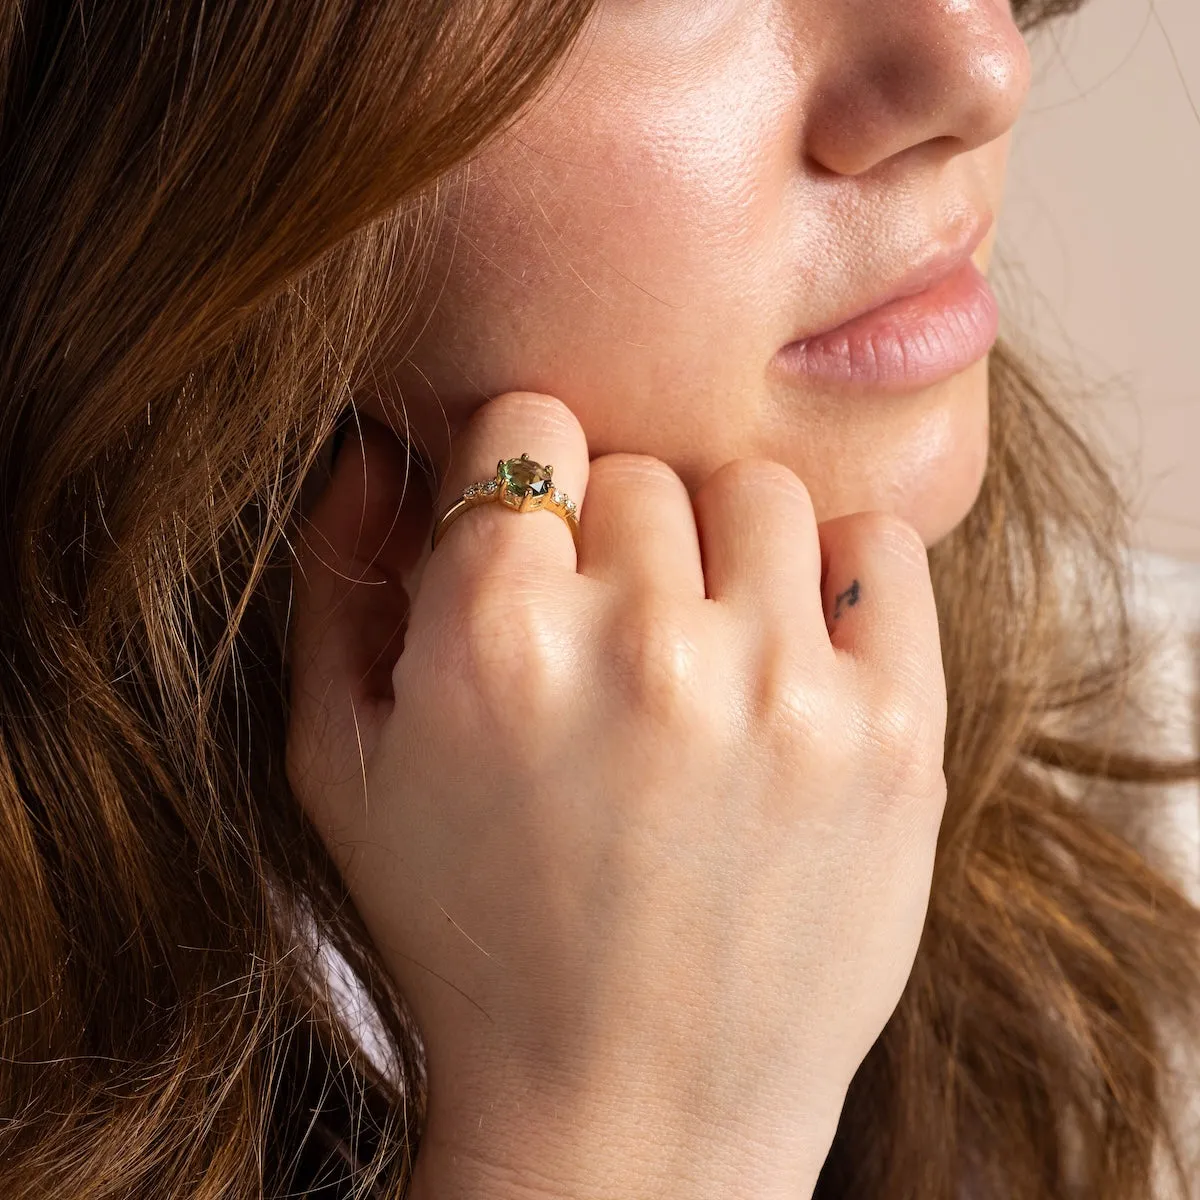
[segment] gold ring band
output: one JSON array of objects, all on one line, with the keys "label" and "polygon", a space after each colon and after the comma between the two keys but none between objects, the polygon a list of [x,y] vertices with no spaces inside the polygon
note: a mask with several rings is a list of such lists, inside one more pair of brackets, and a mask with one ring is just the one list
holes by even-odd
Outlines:
[{"label": "gold ring band", "polygon": [[553,467],[534,462],[524,452],[517,458],[498,460],[495,477],[469,484],[434,524],[430,549],[435,548],[447,528],[466,510],[484,504],[498,502],[521,513],[544,509],[562,518],[570,528],[577,553],[579,549],[579,529],[575,503],[554,485],[552,477]]}]

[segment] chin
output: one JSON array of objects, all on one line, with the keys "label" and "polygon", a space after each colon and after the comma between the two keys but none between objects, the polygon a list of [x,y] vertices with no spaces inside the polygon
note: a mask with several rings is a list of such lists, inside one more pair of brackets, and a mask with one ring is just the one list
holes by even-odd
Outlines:
[{"label": "chin", "polygon": [[872,506],[898,515],[917,530],[927,548],[937,545],[965,520],[979,498],[987,468],[989,436],[988,369],[986,357],[945,385],[940,401],[927,408],[909,436],[897,438],[889,470],[881,466],[881,473],[888,482]]},{"label": "chin", "polygon": [[985,361],[982,389],[982,400],[971,405],[971,417],[965,429],[960,427],[951,444],[954,452],[940,463],[927,491],[912,508],[912,515],[907,518],[920,533],[926,546],[931,547],[944,539],[966,519],[978,500],[987,471],[989,439],[986,367]]},{"label": "chin", "polygon": [[907,518],[919,532],[927,548],[931,548],[943,540],[959,526],[966,518],[978,497],[982,482],[982,475],[978,484],[971,492],[966,502],[954,506],[946,505],[936,515],[936,519],[917,520],[912,518]]}]

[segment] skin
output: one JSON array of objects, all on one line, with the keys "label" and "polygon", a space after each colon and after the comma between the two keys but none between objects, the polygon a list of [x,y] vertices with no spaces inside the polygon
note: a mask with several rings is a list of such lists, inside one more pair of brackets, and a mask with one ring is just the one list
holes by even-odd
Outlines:
[{"label": "skin", "polygon": [[[452,435],[486,398],[511,390],[541,391],[561,398],[581,421],[592,458],[618,450],[652,455],[672,466],[692,493],[720,464],[746,455],[776,459],[794,470],[811,492],[817,520],[880,509],[907,519],[930,547],[961,522],[978,495],[987,457],[987,356],[948,380],[903,396],[875,394],[783,375],[772,358],[785,343],[835,323],[939,247],[953,246],[981,216],[995,219],[972,259],[985,275],[996,234],[1011,133],[1030,87],[1030,57],[1007,0],[604,0],[548,90],[445,191],[450,214],[430,272],[425,305],[433,315],[391,353],[389,389],[365,404],[367,413],[409,428],[435,465],[444,464]],[[497,446],[497,458],[523,447]]]},{"label": "skin", "polygon": [[[563,480],[587,481],[580,562],[556,521],[514,521],[493,507],[469,519],[427,560],[403,654],[392,640],[402,550],[425,516],[393,522],[400,445],[370,423],[359,454],[343,454],[312,517],[294,599],[289,779],[343,869],[356,905],[418,1021],[433,1068],[417,1195],[810,1195],[852,1075],[895,1007],[920,939],[944,797],[945,684],[928,562],[906,521],[928,546],[959,523],[977,496],[987,455],[986,359],[938,386],[899,397],[816,390],[779,374],[776,351],[869,298],[998,207],[1010,130],[1028,88],[1029,60],[1008,8],[987,0],[604,0],[595,20],[548,92],[446,192],[451,214],[429,278],[428,321],[395,353],[396,391],[375,398],[379,414],[400,402],[444,485],[521,450],[513,431],[552,451]],[[597,460],[620,451],[658,457],[683,479],[647,511],[650,473],[636,487]],[[772,490],[769,521],[744,501],[750,474]],[[994,231],[975,258],[985,268]]]}]

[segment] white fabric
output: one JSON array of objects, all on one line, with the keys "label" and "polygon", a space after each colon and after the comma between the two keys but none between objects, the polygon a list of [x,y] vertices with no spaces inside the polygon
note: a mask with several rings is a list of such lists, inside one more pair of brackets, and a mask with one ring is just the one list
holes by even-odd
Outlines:
[{"label": "white fabric", "polygon": [[[1182,757],[1200,754],[1200,564],[1185,562],[1159,554],[1142,551],[1132,554],[1134,587],[1132,610],[1141,628],[1157,635],[1153,658],[1142,678],[1147,689],[1144,710],[1165,722],[1161,730],[1150,729],[1156,746]],[[1164,814],[1162,841],[1178,864],[1179,877],[1193,899],[1200,904],[1200,784],[1186,783],[1165,788],[1173,803]]]},{"label": "white fabric", "polygon": [[[1182,759],[1200,754],[1200,566],[1146,550],[1129,551],[1129,614],[1143,658],[1132,676],[1124,705],[1114,711],[1105,704],[1088,712],[1083,729],[1062,719],[1046,720],[1044,728],[1053,733],[1097,733],[1121,750]],[[1195,782],[1167,785],[1104,784],[1087,786],[1075,776],[1058,773],[1059,786],[1088,810],[1103,814],[1106,810],[1135,822],[1134,833],[1153,862],[1195,902],[1200,905],[1200,785]],[[1200,1059],[1194,1046],[1196,1033],[1164,1028],[1174,1078],[1166,1084],[1169,1108],[1176,1116],[1185,1150],[1191,1156],[1185,1191],[1172,1186],[1160,1154],[1154,1192],[1155,1200],[1193,1200],[1200,1195]],[[1072,661],[1086,662],[1089,654],[1095,655],[1094,632],[1082,614],[1065,628],[1066,650]]]},{"label": "white fabric", "polygon": [[[1200,754],[1200,564],[1187,563],[1158,554],[1142,552],[1133,555],[1135,612],[1142,627],[1157,634],[1153,657],[1141,680],[1146,689],[1145,711],[1160,714],[1165,723],[1160,731],[1154,731],[1154,747],[1183,757]],[[1182,1192],[1168,1181],[1162,1162],[1155,1193],[1158,1200],[1191,1200],[1200,1195],[1200,1059],[1194,1046],[1195,1030],[1173,1032],[1175,1080],[1170,1092],[1185,1144],[1191,1153],[1187,1186]],[[1200,902],[1200,784],[1186,783],[1163,788],[1169,804],[1160,814],[1158,846],[1175,867],[1173,873],[1196,904]]]}]

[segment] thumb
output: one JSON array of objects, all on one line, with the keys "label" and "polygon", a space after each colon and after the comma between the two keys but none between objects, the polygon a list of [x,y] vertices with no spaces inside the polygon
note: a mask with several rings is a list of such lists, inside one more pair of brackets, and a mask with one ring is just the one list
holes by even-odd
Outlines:
[{"label": "thumb", "polygon": [[382,725],[392,707],[391,672],[401,652],[409,605],[403,582],[428,536],[432,506],[427,482],[400,440],[387,427],[354,414],[327,484],[301,526],[295,549],[289,643],[291,700],[287,755],[289,781],[307,808],[351,784],[360,789]]}]

